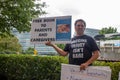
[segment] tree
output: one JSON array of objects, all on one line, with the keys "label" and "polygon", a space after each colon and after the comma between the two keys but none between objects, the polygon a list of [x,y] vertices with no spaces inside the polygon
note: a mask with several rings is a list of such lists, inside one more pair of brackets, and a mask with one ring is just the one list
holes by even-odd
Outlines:
[{"label": "tree", "polygon": [[0,52],[3,53],[10,53],[13,52],[11,53],[21,52],[22,51],[22,47],[19,42],[17,38],[14,36],[8,36],[10,35],[4,37],[0,37]]},{"label": "tree", "polygon": [[24,53],[30,54],[34,54],[34,48],[30,47],[26,50],[25,51]]},{"label": "tree", "polygon": [[117,32],[117,28],[110,27],[108,28],[104,27],[106,28],[102,28],[99,32],[99,34],[104,35],[104,34],[115,33]]},{"label": "tree", "polygon": [[5,33],[9,34],[11,33],[11,29],[15,28],[20,32],[30,31],[30,25],[32,18],[35,18],[41,15],[46,14],[46,12],[41,8],[45,8],[46,6],[46,4],[44,3],[35,3],[35,0],[0,0],[0,34]]}]

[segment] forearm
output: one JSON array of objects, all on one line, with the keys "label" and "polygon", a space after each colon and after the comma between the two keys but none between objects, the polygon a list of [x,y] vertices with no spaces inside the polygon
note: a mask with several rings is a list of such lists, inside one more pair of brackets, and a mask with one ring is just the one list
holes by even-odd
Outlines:
[{"label": "forearm", "polygon": [[60,48],[56,45],[52,44],[52,46],[60,55],[65,56],[67,55],[67,52],[66,52]]},{"label": "forearm", "polygon": [[99,56],[99,51],[94,51],[92,57],[85,63],[88,65],[92,63],[96,60],[97,60],[97,59]]},{"label": "forearm", "polygon": [[85,68],[96,60],[97,60],[97,59],[99,56],[99,51],[95,51],[92,53],[94,53],[90,59],[84,63],[80,65],[80,70],[84,70]]}]

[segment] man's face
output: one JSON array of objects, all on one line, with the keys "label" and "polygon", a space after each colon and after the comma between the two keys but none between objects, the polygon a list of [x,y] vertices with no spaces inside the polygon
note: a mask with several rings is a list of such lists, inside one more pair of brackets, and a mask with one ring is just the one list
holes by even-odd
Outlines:
[{"label": "man's face", "polygon": [[75,30],[77,35],[83,35],[85,28],[85,26],[83,22],[79,21],[80,22],[77,22],[75,26]]}]

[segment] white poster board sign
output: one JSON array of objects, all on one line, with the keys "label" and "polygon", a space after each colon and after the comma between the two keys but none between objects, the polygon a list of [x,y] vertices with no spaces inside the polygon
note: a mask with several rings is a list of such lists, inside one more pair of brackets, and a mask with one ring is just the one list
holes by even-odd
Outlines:
[{"label": "white poster board sign", "polygon": [[47,41],[52,41],[54,43],[69,43],[71,38],[71,16],[62,16],[58,17],[49,17],[34,19],[32,20],[31,29],[31,37],[30,42],[34,44],[43,43],[45,43]]},{"label": "white poster board sign", "polygon": [[111,71],[110,67],[107,66],[103,67],[105,66],[90,66],[87,68],[85,69],[87,70],[84,70],[80,71],[80,66],[67,64],[62,64],[61,73],[61,80],[111,80]]}]

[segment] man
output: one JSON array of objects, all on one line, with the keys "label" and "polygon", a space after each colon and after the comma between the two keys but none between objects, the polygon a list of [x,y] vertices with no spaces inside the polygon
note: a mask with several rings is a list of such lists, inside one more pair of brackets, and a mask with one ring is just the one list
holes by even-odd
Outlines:
[{"label": "man", "polygon": [[84,33],[86,26],[86,22],[84,20],[80,19],[78,19],[77,21],[76,19],[74,26],[75,24],[75,29],[76,35],[71,39],[71,43],[70,44],[66,44],[65,48],[63,49],[65,50],[59,49],[61,48],[57,47],[57,45],[51,43],[50,41],[45,43],[46,45],[51,46],[57,51],[60,55],[65,56],[69,54],[69,64],[78,65],[80,65],[80,70],[84,70],[86,68],[90,65],[92,65],[92,64],[99,56],[99,49],[95,41],[92,37],[89,36],[84,34]]}]

